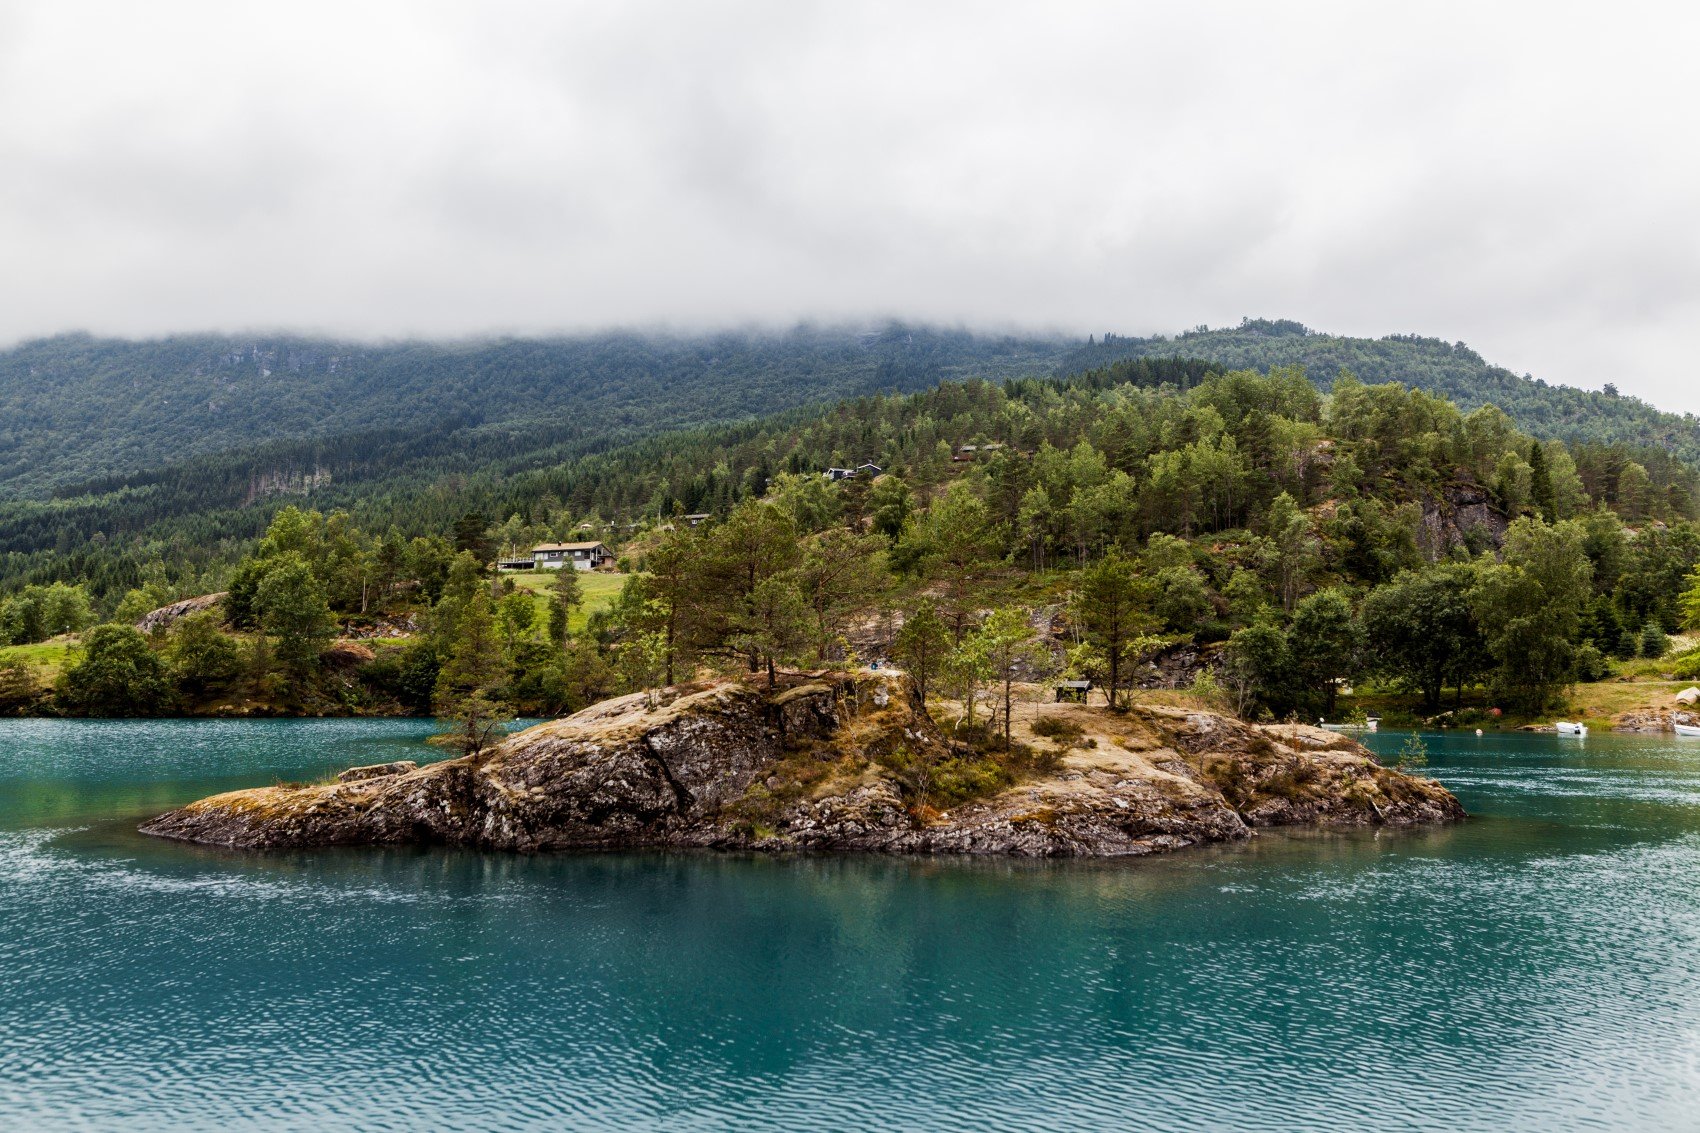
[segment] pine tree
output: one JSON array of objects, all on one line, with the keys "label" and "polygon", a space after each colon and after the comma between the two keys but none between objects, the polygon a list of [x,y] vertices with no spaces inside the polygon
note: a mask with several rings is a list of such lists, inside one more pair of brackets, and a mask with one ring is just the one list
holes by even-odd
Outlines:
[{"label": "pine tree", "polygon": [[548,625],[550,637],[558,646],[565,647],[572,612],[582,605],[583,593],[577,571],[569,566],[558,571],[549,588],[550,604],[548,614]]},{"label": "pine tree", "polygon": [[936,605],[930,600],[924,600],[905,621],[894,642],[893,653],[897,660],[904,665],[923,701],[947,661],[951,640],[950,630],[938,613]]}]

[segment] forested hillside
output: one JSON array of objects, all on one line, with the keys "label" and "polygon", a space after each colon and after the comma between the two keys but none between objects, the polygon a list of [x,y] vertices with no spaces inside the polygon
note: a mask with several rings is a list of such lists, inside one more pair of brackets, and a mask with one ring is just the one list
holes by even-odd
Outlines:
[{"label": "forested hillside", "polygon": [[1343,370],[1372,385],[1392,381],[1441,395],[1467,411],[1490,403],[1505,411],[1523,430],[1541,438],[1608,442],[1663,447],[1692,463],[1700,463],[1700,420],[1659,410],[1633,397],[1554,385],[1492,365],[1464,344],[1410,335],[1395,335],[1373,340],[1321,334],[1291,320],[1245,319],[1237,328],[1199,329],[1169,337],[1136,338],[1108,334],[1068,353],[1057,366],[1060,375],[1107,366],[1122,359],[1176,357],[1208,360],[1231,370],[1301,366],[1324,391]]},{"label": "forested hillside", "polygon": [[[1249,712],[1332,714],[1340,684],[1370,678],[1429,712],[1473,702],[1539,713],[1572,681],[1600,679],[1616,658],[1663,655],[1668,632],[1700,620],[1700,479],[1688,465],[1621,446],[1536,440],[1491,406],[1468,412],[1424,392],[1340,379],[1326,397],[1298,370],[1224,372],[1206,362],[1157,359],[1118,363],[1071,379],[978,380],[670,434],[545,469],[394,489],[359,501],[353,514],[284,507],[262,538],[185,576],[179,556],[207,543],[204,515],[175,520],[171,542],[91,543],[40,565],[54,569],[0,603],[0,631],[19,644],[88,630],[53,693],[57,709],[115,715],[247,700],[268,710],[401,707],[458,714],[469,727],[519,709],[553,713],[711,668],[837,665],[872,656],[896,657],[923,683],[970,707],[1000,686],[1006,731],[1010,682],[1058,672],[1091,678],[1116,696],[1178,650],[1215,658],[1198,688]],[[613,608],[576,618],[583,595],[571,570],[543,598],[492,571],[497,558],[539,542],[577,538],[610,543],[626,578]],[[174,596],[215,587],[229,593],[216,607],[148,636],[125,623]],[[391,641],[379,652],[332,644],[341,632],[382,623]],[[38,703],[42,687],[24,662],[9,667],[13,703]],[[878,464],[837,480],[826,469]]]},{"label": "forested hillside", "polygon": [[[783,335],[740,334],[697,339],[612,335],[541,342],[383,346],[187,337],[152,343],[110,343],[75,336],[34,343],[0,356],[0,397],[14,412],[0,422],[0,464],[13,478],[0,489],[0,593],[58,580],[82,582],[104,603],[137,585],[147,568],[175,590],[213,589],[281,507],[292,502],[350,511],[360,522],[413,534],[442,530],[469,511],[507,516],[546,496],[576,511],[632,519],[723,508],[773,471],[817,468],[836,461],[938,459],[937,445],[961,441],[967,422],[941,426],[932,400],[856,403],[822,416],[817,407],[844,394],[931,387],[954,373],[994,385],[1013,376],[1077,367],[1065,386],[1079,396],[1125,387],[1156,396],[1165,383],[1181,393],[1234,364],[1259,369],[1280,358],[1305,359],[1318,386],[1331,388],[1340,370],[1436,389],[1467,410],[1492,391],[1516,427],[1541,438],[1566,439],[1595,499],[1615,500],[1623,470],[1646,477],[1672,515],[1688,514],[1691,470],[1672,452],[1693,453],[1693,424],[1630,400],[1547,386],[1489,367],[1465,348],[1417,339],[1353,340],[1310,333],[1296,323],[1248,322],[1233,331],[1193,332],[1172,340],[1107,338],[1070,351],[1065,344],[889,326],[870,333],[802,328]],[[793,420],[807,430],[803,447],[741,465],[748,444],[768,445]],[[1005,424],[1012,443],[1036,444],[1030,427]],[[1023,406],[1040,387],[1018,382],[1009,392]],[[150,467],[92,478],[89,471],[139,463]],[[972,385],[940,390],[941,405],[959,400]],[[1172,357],[1195,347],[1226,362]]]},{"label": "forested hillside", "polygon": [[[489,456],[499,453],[503,425],[512,424],[528,446],[580,451],[658,431],[878,391],[922,389],[954,376],[1009,376],[1047,371],[1066,347],[1060,340],[1022,339],[894,324],[871,330],[800,327],[785,333],[726,333],[693,337],[615,333],[566,338],[453,343],[364,344],[279,336],[184,336],[140,343],[70,335],[27,343],[0,354],[0,496],[39,495],[129,474],[188,457],[298,440],[342,437],[342,450],[360,446],[348,436],[379,431],[389,464],[485,441]],[[284,474],[313,474],[313,447],[257,453],[282,458]]]}]

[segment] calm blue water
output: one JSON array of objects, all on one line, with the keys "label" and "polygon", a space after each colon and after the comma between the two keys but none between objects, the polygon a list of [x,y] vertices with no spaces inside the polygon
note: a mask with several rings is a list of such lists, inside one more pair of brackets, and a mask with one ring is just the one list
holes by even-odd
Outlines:
[{"label": "calm blue water", "polygon": [[1247,1129],[1700,1129],[1700,743],[1609,737],[1429,737],[1433,772],[1480,817],[1462,826],[1414,834],[1281,837],[1146,862],[1063,864],[638,855],[524,858],[443,851],[324,851],[267,857],[207,851],[135,836],[136,819],[216,789],[312,776],[359,761],[425,756],[422,721],[0,722],[0,1128],[249,1129]]}]

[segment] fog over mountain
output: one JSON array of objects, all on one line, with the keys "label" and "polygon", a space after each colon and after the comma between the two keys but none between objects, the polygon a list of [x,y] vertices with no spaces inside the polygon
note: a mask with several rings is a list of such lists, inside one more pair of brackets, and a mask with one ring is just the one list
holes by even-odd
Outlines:
[{"label": "fog over mountain", "polygon": [[1700,312],[1700,176],[1688,58],[1700,17],[1668,5],[1436,4],[1375,11],[1353,4],[621,3],[134,4],[11,0],[0,17],[0,341],[80,329],[128,336],[259,327],[356,336],[429,336],[898,317],[995,328],[1151,334],[1275,311],[1342,334],[1418,333],[1462,342],[1521,373],[1595,389],[1608,382],[1668,409],[1700,411],[1687,343]]}]

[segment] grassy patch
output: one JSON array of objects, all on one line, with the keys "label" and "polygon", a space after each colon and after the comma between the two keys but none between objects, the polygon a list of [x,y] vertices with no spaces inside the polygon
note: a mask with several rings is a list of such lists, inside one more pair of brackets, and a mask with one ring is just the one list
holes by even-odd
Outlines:
[{"label": "grassy patch", "polygon": [[[593,612],[611,607],[628,576],[622,574],[585,571],[578,574],[583,601],[569,620],[569,633],[582,632]],[[539,619],[547,616],[548,589],[559,572],[546,570],[540,571],[505,573],[503,577],[514,581],[519,588],[537,595]]]},{"label": "grassy patch", "polygon": [[[1634,661],[1623,664],[1620,675],[1599,682],[1574,684],[1563,702],[1546,712],[1529,715],[1508,711],[1496,718],[1486,712],[1495,704],[1482,689],[1471,689],[1463,699],[1464,711],[1458,718],[1459,725],[1494,730],[1510,730],[1529,724],[1546,724],[1558,719],[1603,720],[1630,711],[1674,708],[1674,694],[1698,682],[1659,679],[1669,670],[1667,661]],[[1386,727],[1410,726],[1432,715],[1422,709],[1419,698],[1413,694],[1369,692],[1342,701],[1342,713],[1348,704],[1380,717]],[[1443,699],[1443,711],[1453,707],[1450,691]]]},{"label": "grassy patch", "polygon": [[49,684],[65,665],[73,644],[63,639],[35,644],[0,647],[0,666],[22,660],[34,669],[39,679]]}]

